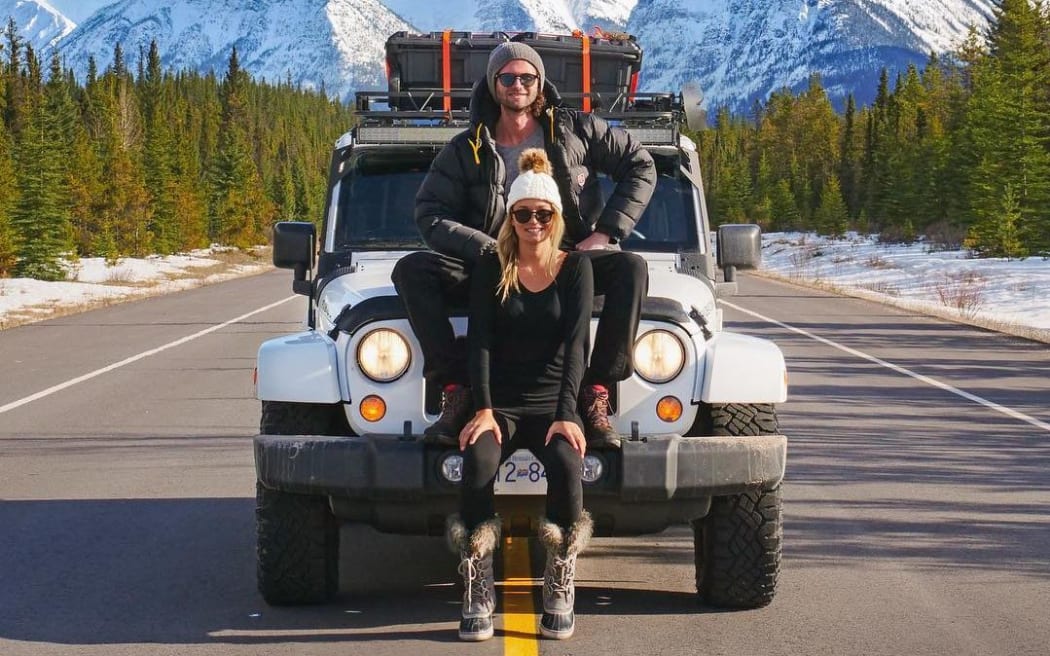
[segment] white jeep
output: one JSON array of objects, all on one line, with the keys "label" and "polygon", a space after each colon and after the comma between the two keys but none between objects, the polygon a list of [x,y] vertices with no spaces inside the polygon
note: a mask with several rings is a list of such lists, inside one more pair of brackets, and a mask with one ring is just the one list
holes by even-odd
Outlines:
[{"label": "white jeep", "polygon": [[[293,290],[308,297],[304,331],[263,342],[258,354],[257,394],[262,403],[261,433],[254,442],[257,473],[258,587],[270,604],[320,603],[338,592],[339,521],[360,522],[391,533],[441,535],[447,515],[457,510],[462,459],[457,449],[424,443],[421,433],[439,414],[440,390],[428,388],[422,376],[422,356],[390,277],[398,258],[423,246],[413,219],[414,195],[435,154],[464,123],[425,124],[397,113],[364,112],[362,123],[337,141],[331,165],[326,216],[321,226],[319,259],[313,223],[279,223],[274,229],[274,264],[295,270]],[[778,578],[782,535],[780,486],[785,470],[786,437],[779,434],[775,404],[786,401],[786,369],[782,353],[772,342],[726,331],[717,296],[734,291],[733,268],[758,266],[760,244],[757,225],[722,226],[718,233],[718,262],[730,282],[718,282],[696,148],[678,129],[683,109],[680,95],[658,94],[608,118],[643,142],[654,157],[660,177],[652,200],[633,234],[621,246],[647,259],[650,281],[635,348],[636,372],[612,391],[612,423],[624,437],[621,449],[588,452],[584,464],[584,504],[594,517],[597,536],[639,535],[687,523],[694,529],[697,589],[702,602],[723,608],[755,608],[771,602]],[[540,512],[545,484],[542,467],[527,451],[520,451],[501,468],[496,485],[498,507],[509,535],[529,535]],[[465,308],[451,319],[457,333],[466,334]]]}]

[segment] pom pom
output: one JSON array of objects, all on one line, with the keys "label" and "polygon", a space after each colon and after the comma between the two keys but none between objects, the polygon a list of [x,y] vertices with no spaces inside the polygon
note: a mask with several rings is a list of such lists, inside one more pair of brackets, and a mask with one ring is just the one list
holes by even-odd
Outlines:
[{"label": "pom pom", "polygon": [[537,148],[532,148],[524,151],[519,158],[519,169],[522,173],[530,171],[552,175],[552,166],[544,150]]}]

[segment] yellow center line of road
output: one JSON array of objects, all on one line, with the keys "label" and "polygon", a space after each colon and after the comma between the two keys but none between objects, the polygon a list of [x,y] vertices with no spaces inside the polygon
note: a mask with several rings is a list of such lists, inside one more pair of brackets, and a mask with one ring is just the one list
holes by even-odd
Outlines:
[{"label": "yellow center line of road", "polygon": [[849,354],[887,368],[932,386],[951,393],[1010,417],[1029,424],[1037,428],[1050,432],[1050,424],[1008,407],[1003,406],[984,398],[965,391],[933,378],[912,371],[908,369],[801,329],[765,316],[725,301],[719,301],[724,305],[738,311],[804,336]]},{"label": "yellow center line of road", "polygon": [[503,587],[504,627],[504,656],[538,656],[538,623],[533,601],[533,588],[531,576],[528,543],[526,538],[508,538],[505,541],[503,550],[504,574],[505,579]]},{"label": "yellow center line of road", "polygon": [[217,331],[255,315],[269,310],[300,297],[295,295],[259,308],[229,320],[163,345],[137,354],[120,361],[58,384],[21,399],[0,406],[0,414],[4,413],[53,394],[73,386],[140,360],[181,345],[203,336]]}]

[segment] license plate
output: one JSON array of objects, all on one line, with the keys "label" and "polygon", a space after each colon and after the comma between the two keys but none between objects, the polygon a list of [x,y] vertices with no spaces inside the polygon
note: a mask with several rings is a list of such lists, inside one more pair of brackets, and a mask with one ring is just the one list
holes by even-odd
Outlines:
[{"label": "license plate", "polygon": [[544,467],[529,450],[518,450],[499,467],[494,486],[495,493],[499,495],[545,495],[547,490],[547,482]]}]

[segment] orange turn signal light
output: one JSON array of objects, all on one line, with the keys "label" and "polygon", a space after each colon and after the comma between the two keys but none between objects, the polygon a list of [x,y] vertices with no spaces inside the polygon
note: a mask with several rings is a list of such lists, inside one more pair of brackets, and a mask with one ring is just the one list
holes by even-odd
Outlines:
[{"label": "orange turn signal light", "polygon": [[674,422],[681,418],[683,411],[683,406],[680,400],[672,396],[667,396],[662,398],[658,401],[656,410],[659,418],[666,422]]},{"label": "orange turn signal light", "polygon": [[361,416],[367,421],[374,422],[381,420],[386,415],[386,403],[381,397],[374,395],[369,395],[361,400],[359,408]]}]

